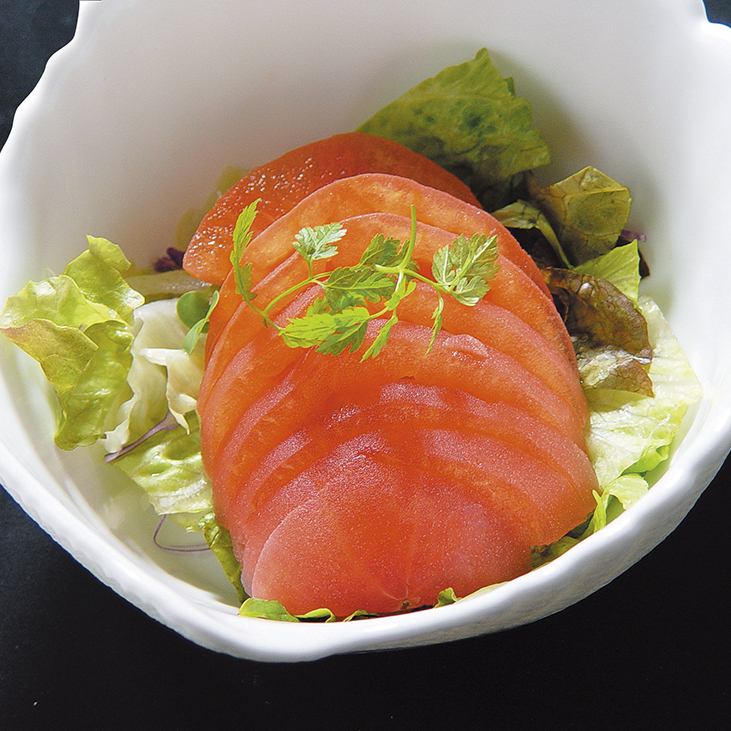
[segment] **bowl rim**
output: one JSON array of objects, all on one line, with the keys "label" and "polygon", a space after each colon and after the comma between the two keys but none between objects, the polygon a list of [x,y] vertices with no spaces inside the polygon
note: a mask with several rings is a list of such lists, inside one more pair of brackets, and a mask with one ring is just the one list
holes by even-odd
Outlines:
[{"label": "bowl rim", "polygon": [[[122,549],[110,555],[110,542],[86,525],[72,510],[47,491],[5,444],[0,443],[0,478],[10,494],[47,533],[99,579],[146,613],[194,642],[220,652],[253,659],[287,661],[310,660],[336,653],[372,649],[414,641],[434,633],[448,633],[499,614],[519,597],[527,598],[542,591],[546,585],[555,586],[604,553],[612,542],[630,543],[647,533],[646,529],[673,499],[694,501],[715,475],[731,446],[731,402],[716,406],[716,430],[695,440],[674,459],[671,467],[661,479],[662,490],[651,490],[642,500],[603,529],[552,562],[478,596],[432,611],[376,618],[348,624],[302,625],[235,616],[235,607],[231,607],[232,616],[242,629],[231,633],[230,622],[218,622],[196,602],[180,602],[178,593],[164,582],[149,579]],[[117,12],[128,9],[143,0],[136,0],[123,6],[81,2],[77,27],[73,39],[50,58],[38,84],[17,109],[8,140],[0,152],[0,191],[10,191],[6,179],[32,130],[35,117],[43,112],[43,100],[49,90],[59,84],[88,37]],[[731,62],[731,28],[708,22],[703,0],[675,0],[673,9],[685,13],[685,22],[705,34],[705,40],[718,46]],[[691,477],[703,474],[701,490]],[[275,623],[276,630],[261,632]]]}]

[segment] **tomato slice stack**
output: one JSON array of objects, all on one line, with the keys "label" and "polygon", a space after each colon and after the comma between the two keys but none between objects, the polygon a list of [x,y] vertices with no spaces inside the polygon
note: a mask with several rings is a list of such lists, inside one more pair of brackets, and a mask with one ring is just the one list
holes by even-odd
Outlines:
[{"label": "tomato slice stack", "polygon": [[430,160],[392,141],[360,132],[352,132],[334,136],[299,147],[272,161],[253,170],[222,196],[204,218],[187,248],[184,262],[186,271],[193,276],[215,284],[221,284],[230,271],[229,253],[232,247],[232,236],[237,218],[244,207],[256,199],[260,199],[259,212],[252,232],[258,233],[287,212],[310,193],[333,181],[362,173],[375,172],[402,175],[443,191],[474,205],[479,205],[469,188],[458,179]]},{"label": "tomato slice stack", "polygon": [[[224,283],[207,344],[207,363],[199,401],[204,463],[213,484],[217,518],[230,530],[246,591],[260,598],[278,599],[294,614],[325,606],[341,617],[354,611],[393,612],[434,602],[439,591],[451,585],[459,596],[528,571],[532,547],[553,542],[584,520],[593,507],[596,478],[585,452],[587,410],[569,337],[533,263],[507,231],[486,212],[448,193],[402,176],[369,171],[323,184],[291,205],[292,197],[270,211],[288,209],[255,236],[244,257],[253,264],[257,304],[262,306],[307,276],[306,265],[291,246],[298,229],[340,221],[348,233],[338,244],[339,256],[316,262],[319,271],[355,264],[376,233],[403,240],[410,235],[409,209],[414,204],[418,220],[414,258],[422,273],[428,273],[434,253],[460,234],[497,234],[500,266],[484,299],[471,309],[452,301],[445,302],[443,329],[427,357],[435,295],[424,283],[399,307],[399,320],[379,357],[360,363],[360,352],[329,356],[290,347],[241,301],[229,277]],[[279,301],[269,314],[281,325],[303,312],[320,291],[315,287]],[[375,319],[369,326],[365,348],[385,322]]]}]

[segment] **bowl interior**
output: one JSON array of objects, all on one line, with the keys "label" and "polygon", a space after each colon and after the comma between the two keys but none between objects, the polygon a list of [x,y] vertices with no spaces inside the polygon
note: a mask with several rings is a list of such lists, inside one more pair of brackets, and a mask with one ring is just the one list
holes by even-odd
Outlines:
[{"label": "bowl interior", "polygon": [[[123,4],[85,4],[76,39],[51,62],[42,83],[19,111],[12,137],[0,160],[0,215],[5,223],[0,291],[3,299],[26,281],[57,270],[84,247],[84,234],[103,235],[117,242],[138,264],[148,264],[172,243],[182,214],[204,202],[225,166],[252,167],[304,142],[354,128],[382,105],[421,79],[488,46],[504,74],[514,76],[519,93],[531,100],[538,125],[549,142],[555,162],[539,174],[547,182],[592,163],[631,187],[635,203],[630,225],[649,235],[644,250],[653,273],[643,290],[659,301],[702,381],[706,396],[670,469],[648,497],[647,515],[666,500],[679,519],[705,484],[680,470],[713,449],[720,460],[718,434],[728,429],[729,343],[731,296],[721,280],[731,261],[724,180],[730,152],[715,147],[731,121],[729,99],[716,92],[729,83],[729,40],[706,24],[700,1],[588,3],[582,0],[557,0],[548,6],[527,0],[466,2],[313,2],[297,6],[283,0],[254,4],[220,0],[213,13],[209,4],[138,0]],[[91,453],[61,454],[52,446],[52,411],[38,371],[3,342],[0,399],[4,410],[0,438],[14,467],[3,466],[2,477],[33,516],[102,578],[151,613],[202,643],[240,655],[297,658],[345,649],[416,641],[514,624],[548,613],[530,602],[572,571],[587,571],[594,554],[580,546],[547,570],[465,603],[465,607],[337,627],[269,625],[233,617],[235,598],[209,556],[179,556],[158,550],[150,540],[156,520],[135,488]],[[579,594],[597,587],[639,556],[612,552],[615,563],[593,581],[577,582]],[[620,539],[626,516],[594,542],[598,547]],[[521,615],[501,598],[514,591],[528,591]],[[138,575],[153,587],[146,593],[134,576]]]}]

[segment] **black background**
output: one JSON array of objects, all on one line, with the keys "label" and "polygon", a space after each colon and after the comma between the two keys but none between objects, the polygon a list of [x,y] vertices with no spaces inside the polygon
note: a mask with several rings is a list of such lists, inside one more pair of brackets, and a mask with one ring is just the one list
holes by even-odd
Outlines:
[{"label": "black background", "polygon": [[[729,461],[680,527],[658,548],[606,588],[557,615],[511,631],[435,647],[331,658],[309,664],[275,665],[236,660],[197,647],[152,620],[107,589],[57,546],[0,489],[0,728],[183,728],[225,726],[360,728],[436,727],[547,728],[724,728],[729,722],[729,612],[728,527],[731,505],[727,489],[731,468]],[[77,3],[64,0],[0,0],[0,145],[7,137],[15,108],[35,85],[50,54],[70,40],[76,25]],[[710,18],[731,25],[731,0],[706,1]]]}]

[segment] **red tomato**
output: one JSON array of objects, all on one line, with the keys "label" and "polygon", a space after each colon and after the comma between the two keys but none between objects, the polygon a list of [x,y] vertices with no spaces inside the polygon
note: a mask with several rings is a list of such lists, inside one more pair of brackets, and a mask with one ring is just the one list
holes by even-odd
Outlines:
[{"label": "red tomato", "polygon": [[395,142],[360,132],[352,132],[331,137],[302,146],[252,171],[222,196],[202,220],[185,253],[184,268],[192,276],[214,284],[222,284],[231,267],[229,257],[236,220],[244,207],[259,198],[258,214],[252,231],[256,234],[290,210],[310,193],[335,180],[363,173],[376,172],[402,175],[446,192],[475,206],[480,205],[467,186],[454,176],[427,158]]}]

